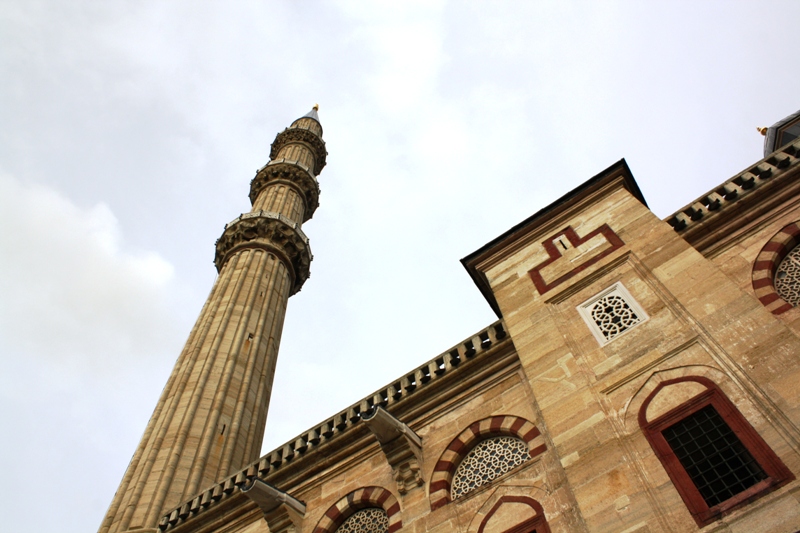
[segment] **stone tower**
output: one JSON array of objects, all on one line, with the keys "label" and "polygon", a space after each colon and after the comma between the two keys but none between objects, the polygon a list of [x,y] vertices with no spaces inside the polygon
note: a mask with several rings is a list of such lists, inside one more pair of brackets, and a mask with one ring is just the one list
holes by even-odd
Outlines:
[{"label": "stone tower", "polygon": [[164,510],[173,507],[216,481],[259,457],[288,297],[299,291],[308,276],[312,254],[301,224],[311,218],[318,205],[319,188],[316,177],[326,164],[326,151],[316,107],[278,135],[272,145],[269,163],[258,171],[249,188],[252,210],[229,223],[216,244],[215,264],[219,275],[176,363],[100,529],[100,533],[154,532]]}]

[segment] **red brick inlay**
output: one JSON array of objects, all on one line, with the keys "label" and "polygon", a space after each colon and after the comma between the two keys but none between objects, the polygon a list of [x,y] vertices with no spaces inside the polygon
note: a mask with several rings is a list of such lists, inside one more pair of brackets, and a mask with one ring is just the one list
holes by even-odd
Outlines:
[{"label": "red brick inlay", "polygon": [[[545,240],[541,243],[550,257],[528,272],[538,292],[542,295],[600,260],[625,244],[606,223],[582,237],[579,237],[573,228],[569,226]],[[555,241],[561,235],[565,236],[575,248],[600,234],[604,237],[609,244],[587,259],[553,281],[547,282],[540,272],[546,267],[562,258],[562,252],[558,248]]]},{"label": "red brick inlay", "polygon": [[431,477],[430,488],[430,502],[432,511],[450,502],[451,498],[452,479],[458,465],[461,461],[477,443],[488,438],[499,436],[511,436],[519,438],[528,444],[532,459],[545,451],[546,447],[537,427],[526,419],[511,415],[498,415],[472,423],[448,445],[437,462]]},{"label": "red brick inlay", "polygon": [[326,511],[314,529],[312,533],[332,533],[348,518],[357,511],[365,508],[374,507],[383,508],[389,520],[389,533],[393,533],[402,527],[399,502],[391,492],[381,487],[371,486],[355,490],[339,500]]},{"label": "red brick inlay", "polygon": [[507,530],[503,533],[527,533],[532,530],[538,533],[551,533],[545,518],[542,506],[535,500],[529,497],[521,496],[513,496],[507,495],[500,498],[486,515],[480,525],[477,533],[483,533],[490,519],[504,503],[520,503],[525,504],[534,509],[535,515],[534,517]]},{"label": "red brick inlay", "polygon": [[775,234],[762,248],[755,260],[752,273],[752,285],[756,296],[767,309],[777,316],[793,308],[791,304],[782,299],[774,289],[774,278],[779,264],[794,247],[800,244],[800,221],[787,225]]}]

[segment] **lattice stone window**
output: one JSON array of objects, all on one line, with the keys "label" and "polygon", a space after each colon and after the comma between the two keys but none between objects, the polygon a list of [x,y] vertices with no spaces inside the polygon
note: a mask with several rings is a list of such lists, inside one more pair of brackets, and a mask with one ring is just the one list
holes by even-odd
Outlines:
[{"label": "lattice stone window", "polygon": [[527,443],[518,438],[507,436],[502,436],[488,439],[481,441],[466,455],[457,468],[453,478],[452,487],[452,498],[456,499],[488,483],[516,467],[531,459]]},{"label": "lattice stone window", "polygon": [[621,282],[618,282],[582,304],[578,308],[579,312],[600,344],[605,345],[624,333],[645,321],[649,318],[643,310],[633,298]]},{"label": "lattice stone window", "polygon": [[796,246],[787,255],[778,266],[774,281],[775,290],[781,298],[795,307],[800,305],[800,246]]},{"label": "lattice stone window", "polygon": [[358,511],[345,520],[336,531],[336,533],[387,533],[389,528],[389,520],[387,514],[383,508],[367,508]]}]

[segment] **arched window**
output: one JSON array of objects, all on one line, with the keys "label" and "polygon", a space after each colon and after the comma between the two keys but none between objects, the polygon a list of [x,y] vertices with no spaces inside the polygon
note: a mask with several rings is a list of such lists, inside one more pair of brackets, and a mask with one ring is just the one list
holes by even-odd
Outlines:
[{"label": "arched window", "polygon": [[757,256],[754,263],[752,274],[752,284],[755,295],[768,310],[774,314],[778,315],[790,310],[794,307],[800,305],[800,246],[800,220],[785,226],[779,231],[766,243]]},{"label": "arched window", "polygon": [[479,442],[464,458],[458,466],[453,477],[452,488],[452,499],[457,499],[501,476],[516,467],[531,459],[527,443],[518,438],[509,436],[501,436],[487,439]]},{"label": "arched window", "polygon": [[733,404],[711,380],[696,375],[661,382],[645,400],[639,411],[639,423],[653,449],[696,522],[701,527],[718,519],[723,513],[754,499],[792,480],[794,476]]},{"label": "arched window", "polygon": [[485,514],[476,530],[470,529],[476,533],[483,533],[501,531],[505,533],[551,533],[541,504],[529,496],[517,495],[503,495],[496,500],[490,510]]},{"label": "arched window", "polygon": [[357,511],[348,518],[337,528],[336,533],[388,533],[389,529],[389,520],[385,510],[377,507],[371,507]]},{"label": "arched window", "polygon": [[[529,460],[538,457],[546,450],[544,438],[534,424],[523,418],[512,415],[496,415],[472,423],[450,442],[440,456],[431,475],[429,498],[432,511],[479,488]],[[457,477],[457,488],[453,487]]]},{"label": "arched window", "polygon": [[784,300],[795,307],[800,305],[800,246],[795,246],[778,265],[774,280],[775,289],[778,295]]},{"label": "arched window", "polygon": [[327,509],[313,530],[313,533],[394,533],[402,529],[402,522],[399,502],[391,492],[381,487],[370,486],[358,489],[346,495]]}]

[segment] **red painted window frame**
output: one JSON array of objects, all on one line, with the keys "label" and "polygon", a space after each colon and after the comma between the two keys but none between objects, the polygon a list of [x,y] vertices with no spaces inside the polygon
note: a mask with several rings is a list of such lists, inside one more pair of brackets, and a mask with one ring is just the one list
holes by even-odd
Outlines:
[{"label": "red painted window frame", "polygon": [[515,496],[507,495],[500,498],[486,515],[483,519],[478,529],[478,533],[484,533],[484,530],[492,517],[504,503],[521,503],[530,506],[537,515],[502,532],[504,533],[552,533],[545,517],[543,508],[539,502],[527,496]]},{"label": "red painted window frame", "polygon": [[550,530],[545,519],[539,516],[526,521],[511,528],[502,533],[550,533]]},{"label": "red painted window frame", "polygon": [[[659,384],[642,405],[639,412],[639,424],[652,448],[664,467],[677,490],[699,527],[703,527],[736,508],[743,506],[791,481],[795,478],[792,473],[722,391],[709,379],[697,376],[692,376],[664,381]],[[742,492],[712,507],[708,506],[662,434],[663,430],[707,406],[711,404],[764,471],[768,477]],[[646,421],[646,411],[651,401],[663,387],[685,381],[696,381],[708,389],[651,421]]]}]

